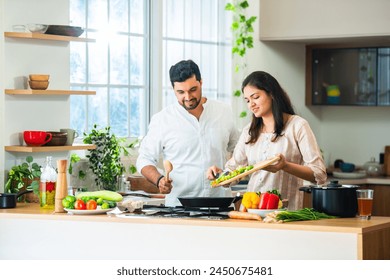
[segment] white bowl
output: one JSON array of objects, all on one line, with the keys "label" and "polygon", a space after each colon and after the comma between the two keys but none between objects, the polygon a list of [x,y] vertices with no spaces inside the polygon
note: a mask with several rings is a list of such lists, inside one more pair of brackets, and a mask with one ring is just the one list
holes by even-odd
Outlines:
[{"label": "white bowl", "polygon": [[45,33],[48,28],[48,25],[42,24],[27,24],[27,27],[30,32],[35,33]]},{"label": "white bowl", "polygon": [[248,212],[251,213],[259,215],[263,218],[269,213],[271,213],[277,211],[282,211],[287,209],[285,208],[282,208],[278,209],[247,209]]}]

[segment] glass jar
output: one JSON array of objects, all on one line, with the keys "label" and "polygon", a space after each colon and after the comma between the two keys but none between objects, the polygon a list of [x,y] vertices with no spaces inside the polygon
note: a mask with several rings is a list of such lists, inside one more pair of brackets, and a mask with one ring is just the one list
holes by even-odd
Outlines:
[{"label": "glass jar", "polygon": [[382,165],[377,162],[376,162],[374,157],[372,157],[370,161],[366,162],[363,167],[367,174],[367,175],[371,177],[380,176],[383,174],[383,170]]},{"label": "glass jar", "polygon": [[55,196],[57,176],[57,173],[52,164],[52,156],[47,156],[44,166],[41,168],[41,172],[39,190],[39,199],[41,208],[50,209],[54,209],[55,203]]}]

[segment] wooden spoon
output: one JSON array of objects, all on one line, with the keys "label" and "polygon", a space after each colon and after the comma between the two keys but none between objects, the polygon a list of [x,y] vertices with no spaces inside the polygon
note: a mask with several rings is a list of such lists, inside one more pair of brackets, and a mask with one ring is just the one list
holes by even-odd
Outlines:
[{"label": "wooden spoon", "polygon": [[166,174],[166,178],[169,182],[169,174],[172,170],[173,168],[172,164],[169,160],[165,160],[164,159],[163,164]]}]

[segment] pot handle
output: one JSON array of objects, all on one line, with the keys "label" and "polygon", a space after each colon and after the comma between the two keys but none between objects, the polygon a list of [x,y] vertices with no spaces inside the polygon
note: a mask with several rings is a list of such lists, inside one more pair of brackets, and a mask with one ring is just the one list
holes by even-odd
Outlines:
[{"label": "pot handle", "polygon": [[29,193],[34,191],[32,190],[25,190],[17,194],[16,198],[17,196],[17,198],[24,194]]},{"label": "pot handle", "polygon": [[235,195],[233,202],[231,203],[235,203],[241,200],[242,200],[243,196],[241,195],[237,195],[236,197]]},{"label": "pot handle", "polygon": [[311,193],[311,187],[300,187],[299,190],[307,193]]}]

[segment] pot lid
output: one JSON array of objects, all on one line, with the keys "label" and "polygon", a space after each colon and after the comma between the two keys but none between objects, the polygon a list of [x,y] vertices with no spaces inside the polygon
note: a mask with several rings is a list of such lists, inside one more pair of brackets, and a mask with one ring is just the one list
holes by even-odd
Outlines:
[{"label": "pot lid", "polygon": [[337,189],[354,188],[358,188],[358,186],[356,185],[341,185],[338,180],[332,180],[327,184],[323,185],[319,185],[313,186],[314,188],[327,189]]}]

